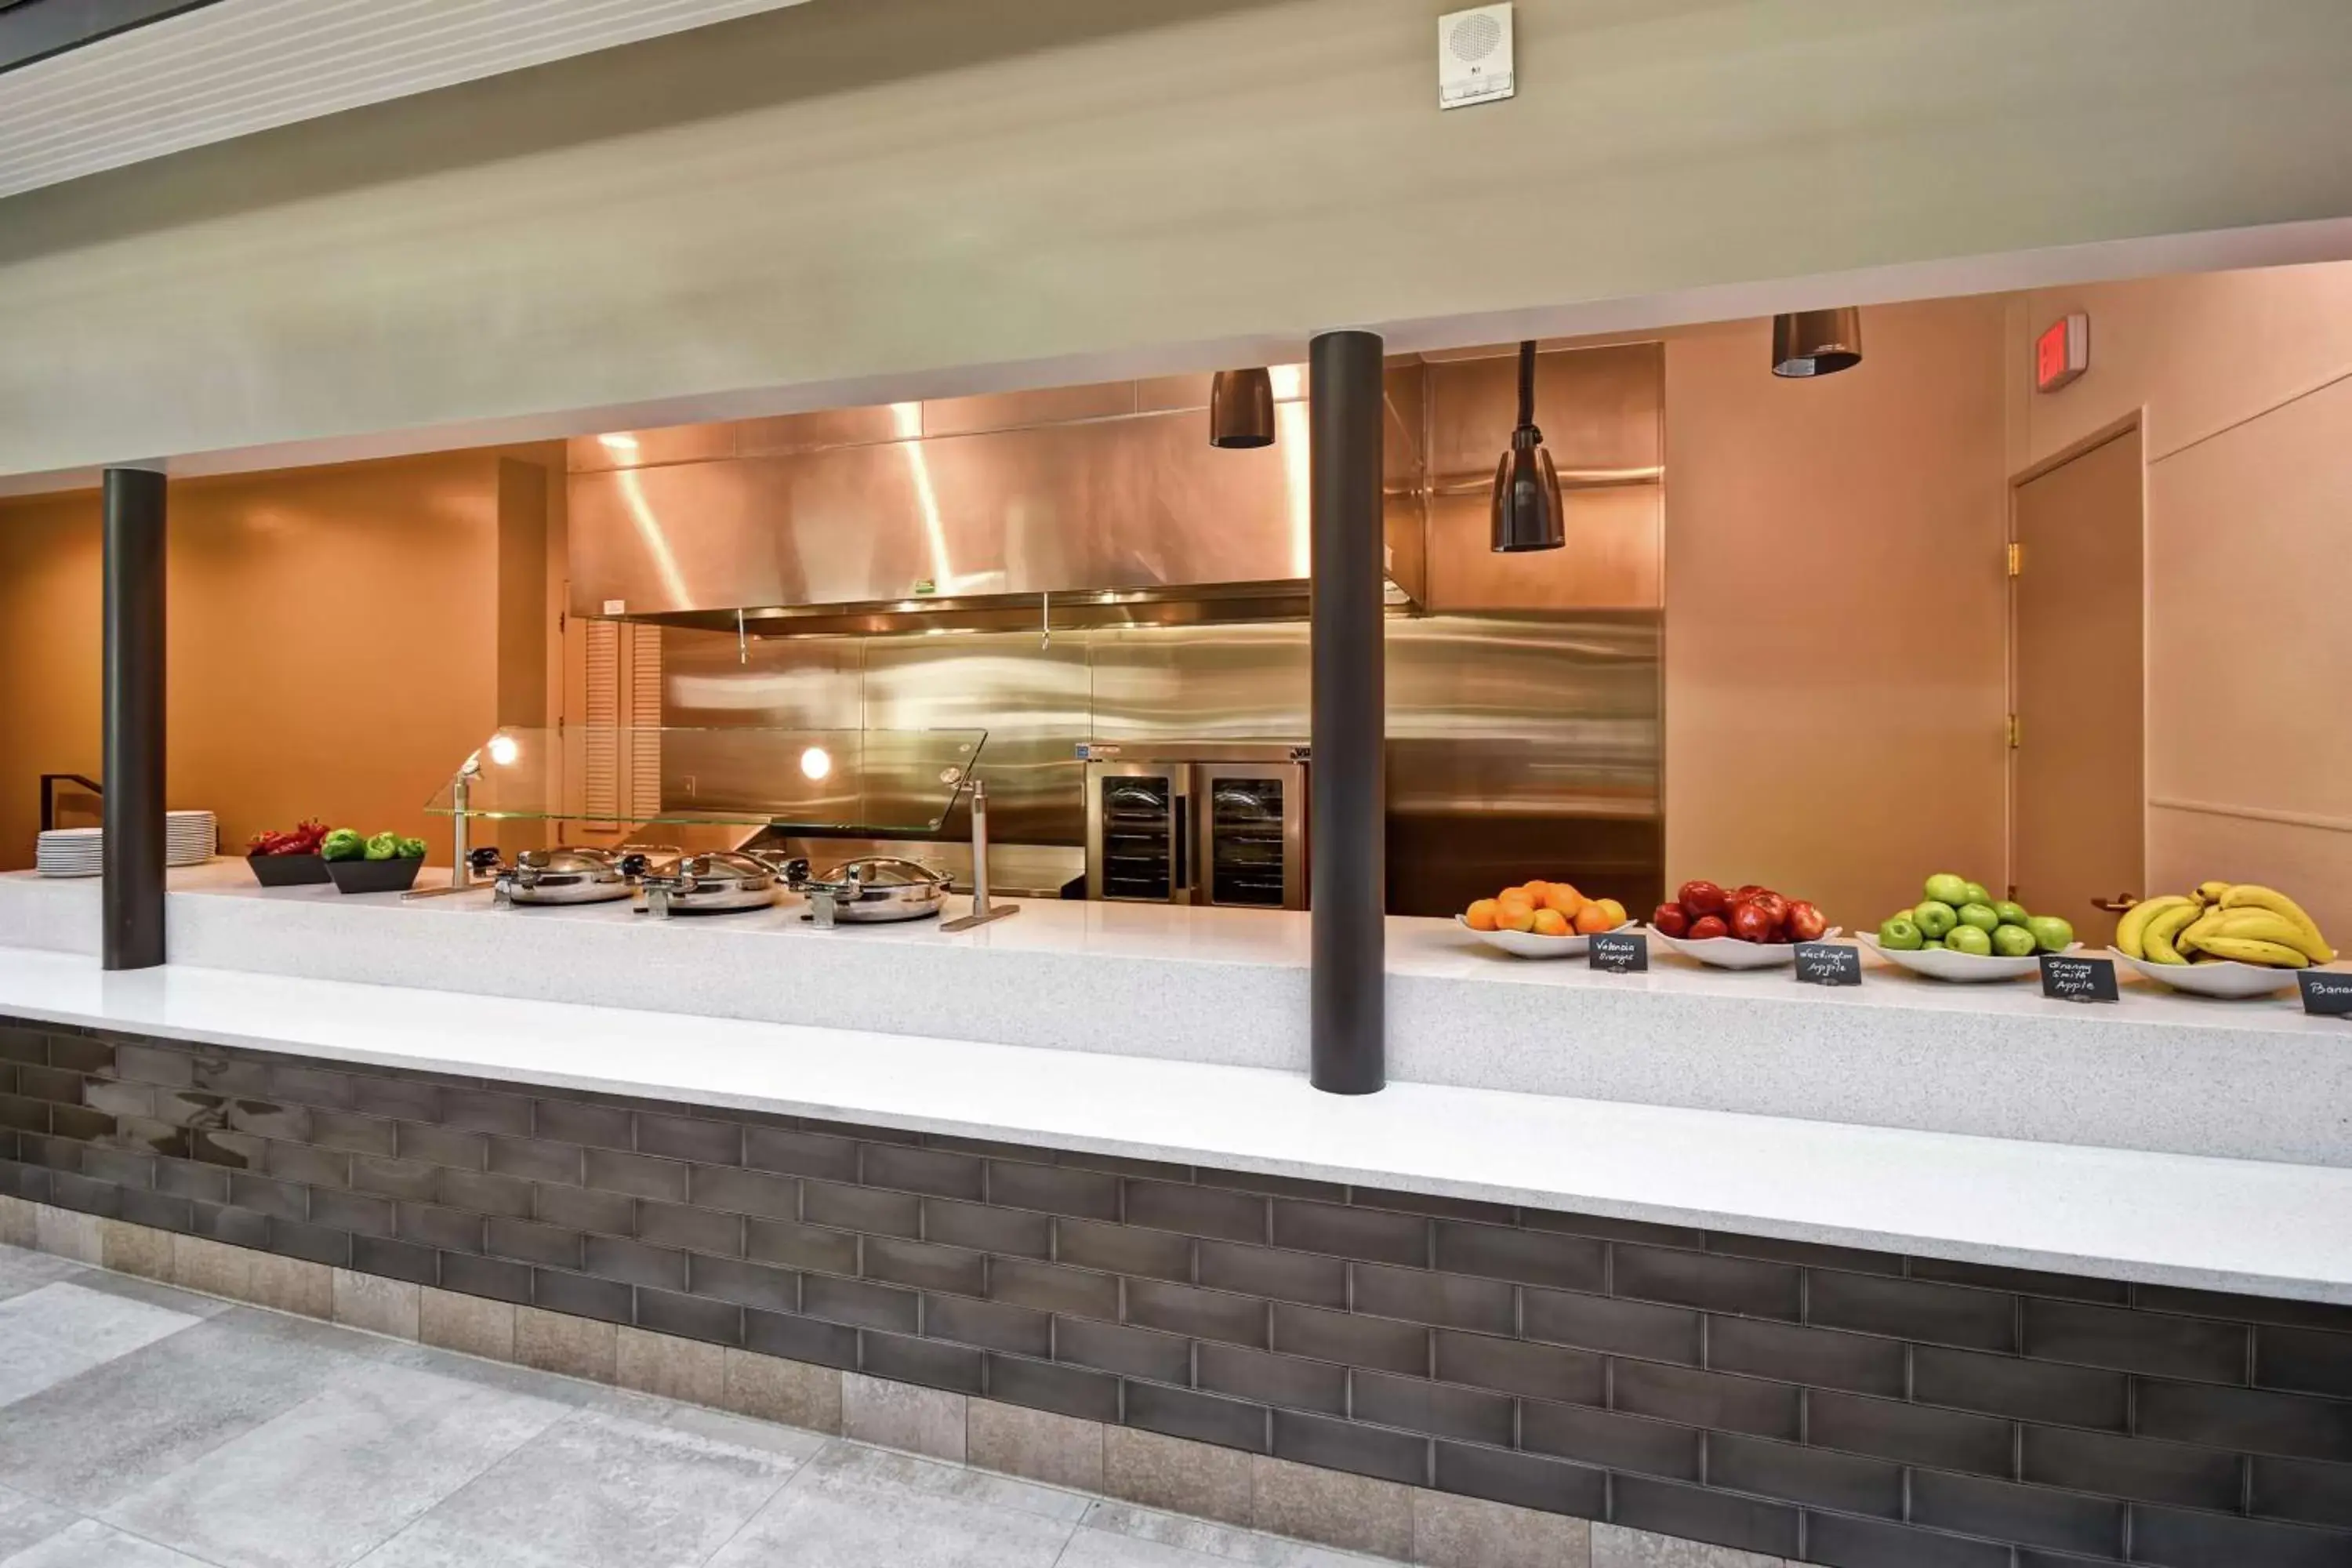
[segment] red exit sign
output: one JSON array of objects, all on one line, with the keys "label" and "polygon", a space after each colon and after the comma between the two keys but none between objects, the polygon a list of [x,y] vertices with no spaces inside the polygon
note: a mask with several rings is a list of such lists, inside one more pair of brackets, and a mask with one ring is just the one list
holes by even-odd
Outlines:
[{"label": "red exit sign", "polygon": [[2078,311],[2063,317],[2041,333],[2036,341],[2035,374],[2037,391],[2050,393],[2066,385],[2084,373],[2088,364],[2088,316]]}]

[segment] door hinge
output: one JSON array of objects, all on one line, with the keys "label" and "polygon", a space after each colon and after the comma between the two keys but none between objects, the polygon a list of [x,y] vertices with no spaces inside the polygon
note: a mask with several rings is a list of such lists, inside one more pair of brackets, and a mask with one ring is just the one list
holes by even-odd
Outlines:
[{"label": "door hinge", "polygon": [[2022,554],[2022,543],[2012,542],[2006,546],[2006,569],[2008,577],[2014,578],[2021,576]]},{"label": "door hinge", "polygon": [[2007,744],[2011,750],[2020,747],[2021,738],[2021,721],[2019,715],[2012,713],[2008,715],[2006,726]]}]

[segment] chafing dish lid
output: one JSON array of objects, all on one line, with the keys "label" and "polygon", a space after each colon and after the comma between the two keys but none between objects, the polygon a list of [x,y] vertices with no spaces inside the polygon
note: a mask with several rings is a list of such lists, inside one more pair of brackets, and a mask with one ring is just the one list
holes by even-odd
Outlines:
[{"label": "chafing dish lid", "polygon": [[685,856],[674,863],[656,868],[659,875],[689,877],[704,887],[772,882],[776,872],[771,865],[750,856],[730,851],[715,851]]},{"label": "chafing dish lid", "polygon": [[863,857],[835,866],[820,881],[826,886],[845,885],[853,876],[862,887],[869,889],[898,887],[927,887],[946,884],[947,876],[921,863],[896,857]]},{"label": "chafing dish lid", "polygon": [[523,850],[517,857],[517,867],[551,875],[617,873],[619,867],[618,852],[590,847],[558,846],[552,847]]}]

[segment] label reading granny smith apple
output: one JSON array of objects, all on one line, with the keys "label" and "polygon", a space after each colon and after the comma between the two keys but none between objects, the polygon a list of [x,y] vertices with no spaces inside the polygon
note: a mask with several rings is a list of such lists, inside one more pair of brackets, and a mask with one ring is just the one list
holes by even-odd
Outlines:
[{"label": "label reading granny smith apple", "polygon": [[1620,974],[1646,972],[1649,967],[1649,952],[1646,936],[1637,932],[1612,932],[1593,935],[1590,940],[1588,950],[1588,965],[1593,970]]},{"label": "label reading granny smith apple", "polygon": [[2305,1008],[2307,1014],[2326,1016],[2352,1017],[2352,973],[2318,971],[2306,969],[2296,973]]},{"label": "label reading granny smith apple", "polygon": [[1862,982],[1862,967],[1858,948],[1848,944],[1822,942],[1800,942],[1795,948],[1795,977],[1800,983],[1834,986],[1858,986]]},{"label": "label reading granny smith apple", "polygon": [[2112,959],[2044,952],[2040,959],[2042,988],[2045,997],[2057,1000],[2114,1003],[2119,1001],[2116,967]]}]

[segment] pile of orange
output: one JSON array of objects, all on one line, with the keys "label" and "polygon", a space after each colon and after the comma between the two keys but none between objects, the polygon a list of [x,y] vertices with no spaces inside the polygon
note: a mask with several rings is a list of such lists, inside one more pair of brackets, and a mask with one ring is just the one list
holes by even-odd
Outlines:
[{"label": "pile of orange", "polygon": [[1508,931],[1554,936],[1606,932],[1624,925],[1629,918],[1623,904],[1612,899],[1588,900],[1570,883],[1537,880],[1505,889],[1494,899],[1476,900],[1465,912],[1465,924],[1476,931]]}]

